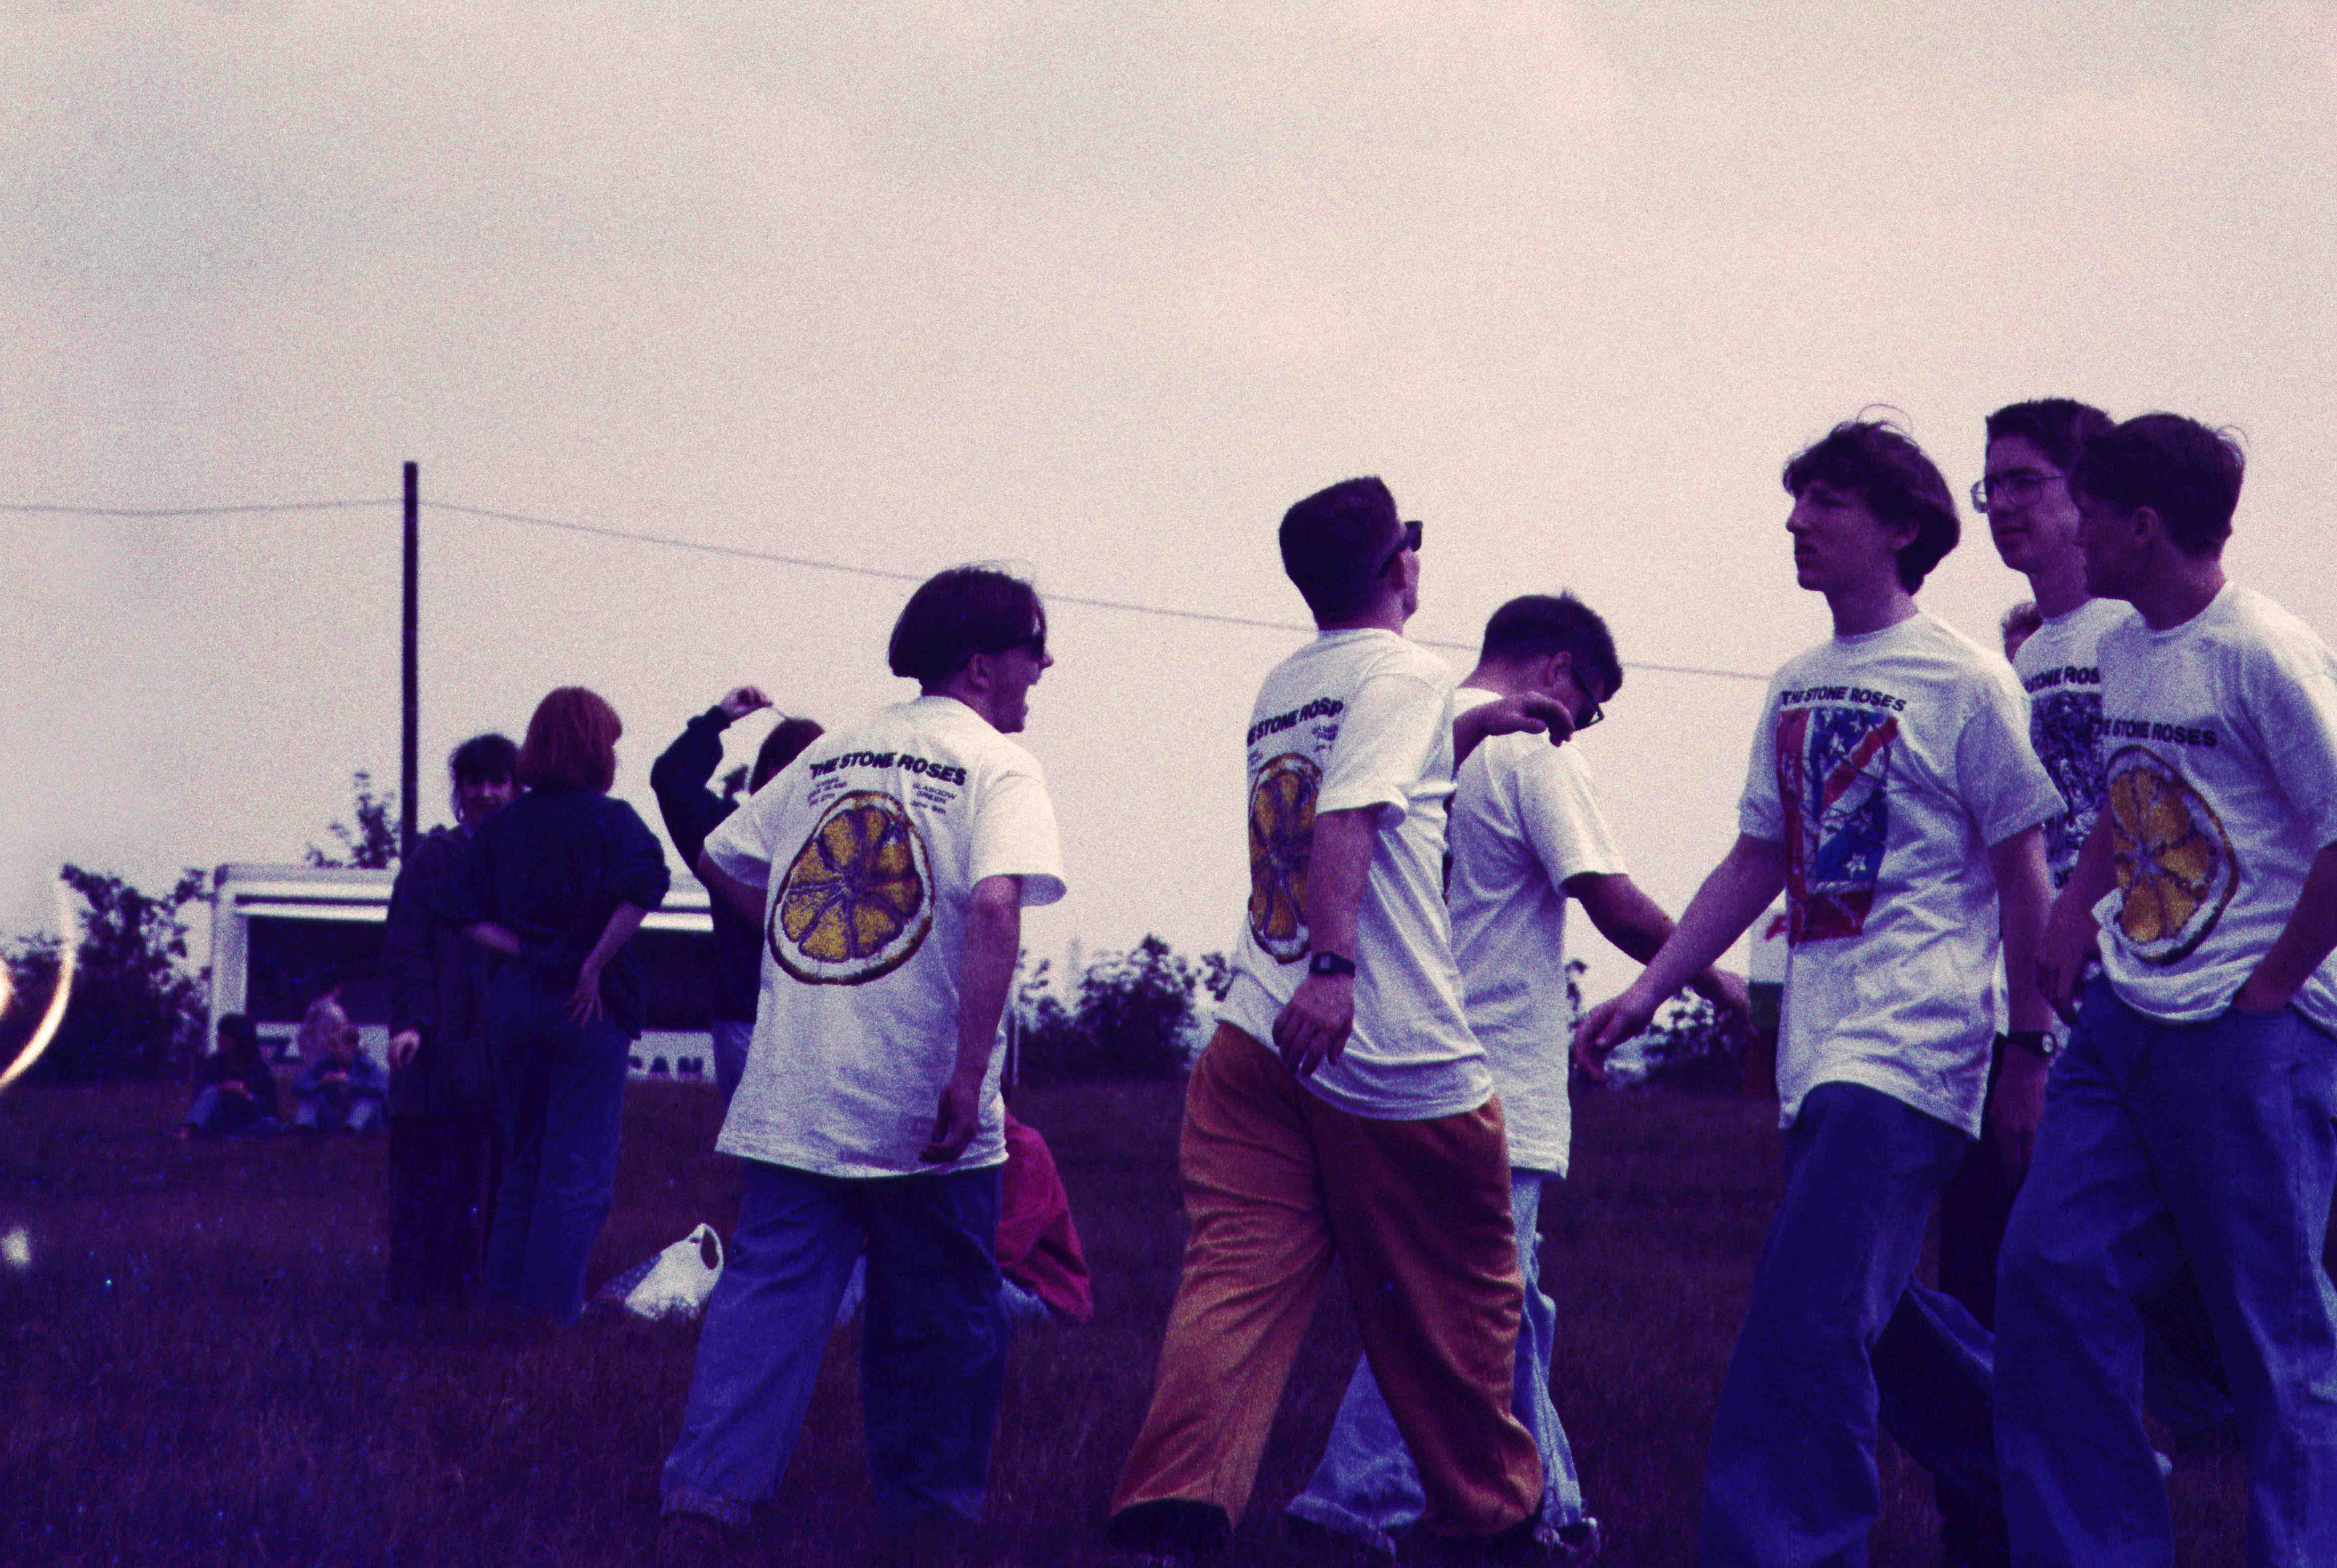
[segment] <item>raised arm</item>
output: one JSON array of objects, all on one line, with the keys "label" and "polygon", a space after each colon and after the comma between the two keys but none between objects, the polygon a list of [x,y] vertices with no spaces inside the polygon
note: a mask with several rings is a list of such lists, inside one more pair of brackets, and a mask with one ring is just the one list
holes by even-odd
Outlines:
[{"label": "raised arm", "polygon": [[1455,770],[1483,740],[1494,735],[1519,732],[1549,734],[1552,745],[1562,743],[1573,731],[1571,714],[1557,700],[1540,692],[1526,692],[1480,704],[1456,716],[1452,725]]},{"label": "raised arm", "polygon": [[932,1137],[918,1157],[924,1163],[947,1163],[960,1157],[979,1129],[983,1093],[1020,949],[1022,878],[1002,874],[983,879],[973,889],[960,966],[956,1056],[952,1074],[940,1097]]},{"label": "raised arm", "polygon": [[1623,993],[1591,1010],[1576,1031],[1575,1058],[1593,1077],[1603,1077],[1605,1058],[1616,1046],[1645,1028],[1665,999],[1707,970],[1771,904],[1784,887],[1786,856],[1783,843],[1742,833],[1727,855],[1707,877],[1674,930],[1639,975]]}]

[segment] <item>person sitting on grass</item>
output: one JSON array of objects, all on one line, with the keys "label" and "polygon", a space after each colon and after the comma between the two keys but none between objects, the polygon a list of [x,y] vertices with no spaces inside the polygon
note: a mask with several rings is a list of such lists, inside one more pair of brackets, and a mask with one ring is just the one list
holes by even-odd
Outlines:
[{"label": "person sitting on grass", "polygon": [[181,1141],[194,1137],[267,1134],[279,1131],[278,1086],[249,1018],[239,1013],[222,1015],[217,1029],[217,1049],[198,1064],[196,1075],[197,1093],[176,1134]]},{"label": "person sitting on grass", "polygon": [[306,1056],[291,1088],[296,1101],[293,1122],[294,1130],[317,1133],[344,1132],[366,1134],[383,1122],[388,1086],[386,1073],[359,1049],[356,1026],[347,1024],[337,1035],[326,1037],[318,1054]]}]

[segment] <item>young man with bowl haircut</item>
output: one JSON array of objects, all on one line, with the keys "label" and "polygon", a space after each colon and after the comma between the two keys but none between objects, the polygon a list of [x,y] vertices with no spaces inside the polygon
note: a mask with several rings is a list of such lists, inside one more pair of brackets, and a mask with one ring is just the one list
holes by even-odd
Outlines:
[{"label": "young man with bowl haircut", "polygon": [[1565,713],[1545,697],[1485,705],[1454,724],[1452,680],[1436,656],[1400,635],[1418,603],[1420,524],[1402,522],[1385,485],[1365,477],[1335,485],[1291,506],[1279,529],[1284,569],[1305,598],[1321,633],[1267,674],[1246,733],[1250,897],[1218,1025],[1189,1083],[1178,1157],[1190,1228],[1149,1408],[1113,1495],[1107,1538],[1128,1552],[1182,1559],[1223,1549],[1245,1508],[1286,1378],[1335,1258],[1345,1271],[1369,1364],[1422,1475],[1430,1532],[1499,1550],[1529,1551],[1543,1482],[1532,1436],[1511,1412],[1520,1292],[1502,1119],[1482,1050],[1466,1023],[1441,887],[1454,752],[1490,733],[1546,724],[1562,737]]},{"label": "young man with bowl haircut", "polygon": [[2105,771],[2101,809],[2053,910],[2042,964],[2047,992],[2075,1026],[2050,1077],[2035,1159],[2010,1217],[1999,1272],[1996,1422],[2015,1562],[2026,1564],[2166,1563],[2174,1558],[2168,1500],[2140,1409],[2144,1340],[2139,1309],[2186,1265],[2195,1276],[2228,1381],[2249,1472],[2248,1563],[2259,1565],[2337,1563],[2337,1294],[2322,1264],[2337,1150],[2337,659],[2304,623],[2258,593],[2226,582],[2221,560],[2243,482],[2244,458],[2234,441],[2185,417],[2152,413],[2089,438],[2070,474],[2087,590],[2135,609],[2098,642]]},{"label": "young man with bowl haircut", "polygon": [[861,1372],[869,1465],[886,1531],[903,1546],[961,1534],[983,1501],[1008,1340],[994,1253],[1005,1152],[997,1038],[1020,946],[1022,909],[1057,901],[1064,891],[1056,820],[1038,762],[1010,737],[1024,729],[1030,691],[1050,666],[1043,607],[1031,584],[992,569],[968,566],[940,573],[915,591],[895,623],[888,656],[892,672],[918,681],[922,695],[821,737],[707,837],[698,869],[711,891],[753,915],[763,933],[762,991],[749,1055],[716,1147],[742,1160],[745,1192],[726,1268],[709,1302],[682,1427],[664,1470],[661,1554],[669,1563],[705,1560],[774,1493],[787,1465],[855,1261],[867,1258]]},{"label": "young man with bowl haircut", "polygon": [[[1918,609],[1912,594],[1960,535],[1955,507],[1939,471],[1905,435],[1882,423],[1842,424],[1785,466],[1796,581],[1827,598],[1834,636],[1787,662],[1771,682],[1740,808],[1741,835],[1638,981],[1582,1021],[1576,1048],[1589,1064],[1644,1027],[1663,998],[1716,959],[1783,889],[1789,939],[1777,1070],[1788,1182],[1762,1254],[1715,1420],[1706,1471],[1699,1556],[1708,1565],[1859,1563],[1879,1502],[1877,1419],[1936,1475],[1992,1504],[1994,1459],[1968,1406],[1987,1399],[1987,1338],[1961,1306],[1912,1282],[1932,1204],[1982,1123],[1991,1044],[2001,1020],[1999,946],[2010,968],[2010,1024],[2033,1032],[2047,1020],[2032,959],[2049,896],[2039,828],[2063,804],[2028,743],[2026,702],[2005,662]],[[1963,1405],[1945,1396],[1936,1380],[1943,1366],[1966,1374]]]}]

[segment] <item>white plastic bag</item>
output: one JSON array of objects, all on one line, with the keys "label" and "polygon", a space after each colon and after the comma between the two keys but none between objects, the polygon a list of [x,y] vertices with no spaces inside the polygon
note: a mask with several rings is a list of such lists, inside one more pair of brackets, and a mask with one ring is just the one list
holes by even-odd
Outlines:
[{"label": "white plastic bag", "polygon": [[720,1240],[710,1225],[702,1223],[688,1236],[662,1250],[645,1276],[623,1298],[626,1309],[644,1318],[658,1318],[675,1313],[696,1317],[711,1292],[724,1268]]}]

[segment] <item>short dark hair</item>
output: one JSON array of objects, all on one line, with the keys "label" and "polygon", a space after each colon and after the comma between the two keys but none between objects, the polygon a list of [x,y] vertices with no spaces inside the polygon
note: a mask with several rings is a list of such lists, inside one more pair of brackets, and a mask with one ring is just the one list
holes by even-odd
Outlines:
[{"label": "short dark hair", "polygon": [[1481,658],[1490,661],[1511,662],[1567,652],[1579,671],[1597,676],[1605,688],[1599,701],[1610,700],[1622,684],[1623,673],[1610,632],[1601,617],[1569,592],[1554,596],[1536,594],[1515,597],[1497,609],[1485,626]]},{"label": "short dark hair", "polygon": [[1403,529],[1389,488],[1375,475],[1344,480],[1302,499],[1286,511],[1278,528],[1279,546],[1286,573],[1301,593],[1318,623],[1343,620],[1364,610],[1372,602],[1374,583],[1386,564],[1386,554]]},{"label": "short dark hair", "polygon": [[217,1027],[217,1034],[223,1036],[236,1047],[246,1053],[259,1053],[259,1045],[256,1027],[249,1016],[240,1013],[230,1013],[220,1015]]},{"label": "short dark hair", "polygon": [[970,565],[943,571],[918,586],[900,613],[890,637],[887,663],[894,675],[917,680],[927,690],[957,674],[975,653],[995,654],[1025,644],[1042,651],[1048,624],[1042,601],[1031,583],[992,567]]},{"label": "short dark hair", "polygon": [[604,699],[585,687],[572,686],[555,689],[542,700],[532,716],[514,765],[513,777],[523,787],[555,790],[586,789],[605,793],[612,784],[615,768],[614,745],[622,733],[620,717]]},{"label": "short dark hair", "polygon": [[1821,484],[1858,494],[1879,521],[1890,525],[1912,524],[1916,536],[1896,553],[1898,579],[1907,593],[1917,591],[1931,571],[1959,544],[1961,528],[1951,493],[1939,469],[1905,433],[1887,420],[1850,420],[1837,425],[1824,437],[1796,454],[1785,465],[1782,477],[1785,489],[1798,499],[1811,485]]},{"label": "short dark hair", "polygon": [[2088,439],[2113,429],[2113,422],[2103,410],[2070,398],[2050,397],[2010,404],[1988,416],[1984,426],[1988,441],[2014,436],[2027,439],[2065,475],[2074,466]]},{"label": "short dark hair", "polygon": [[2176,414],[2156,412],[2132,418],[2088,441],[2069,479],[2071,489],[2127,513],[2148,505],[2158,514],[2177,547],[2194,557],[2217,555],[2231,534],[2232,518],[2244,484],[2245,456],[2234,436]]},{"label": "short dark hair", "polygon": [[488,732],[471,738],[455,748],[448,758],[449,774],[457,784],[471,784],[513,778],[518,757],[518,747],[500,732]]},{"label": "short dark hair", "polygon": [[765,782],[788,766],[800,753],[825,732],[822,726],[808,718],[792,717],[781,720],[765,738],[758,750],[749,775],[749,791],[758,790]]}]

